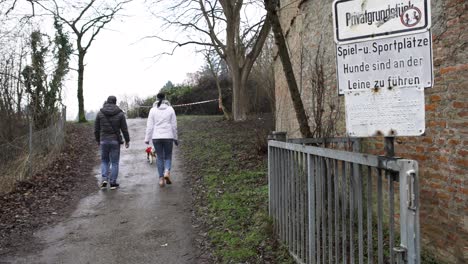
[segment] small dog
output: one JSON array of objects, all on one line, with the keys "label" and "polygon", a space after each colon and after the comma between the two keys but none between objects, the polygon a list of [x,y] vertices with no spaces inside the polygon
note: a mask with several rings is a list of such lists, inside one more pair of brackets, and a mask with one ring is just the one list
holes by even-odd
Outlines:
[{"label": "small dog", "polygon": [[145,151],[147,155],[147,159],[150,164],[154,163],[153,162],[153,158],[155,161],[156,157],[156,152],[154,147],[148,146],[150,147],[147,147]]}]

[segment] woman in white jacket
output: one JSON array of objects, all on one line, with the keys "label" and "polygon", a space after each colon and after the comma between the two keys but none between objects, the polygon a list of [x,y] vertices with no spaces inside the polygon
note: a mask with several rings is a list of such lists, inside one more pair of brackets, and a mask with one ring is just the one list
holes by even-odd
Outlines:
[{"label": "woman in white jacket", "polygon": [[175,112],[166,99],[164,93],[157,93],[157,100],[154,104],[149,113],[146,130],[145,143],[148,144],[150,140],[152,140],[157,156],[157,167],[159,175],[159,184],[162,188],[166,183],[171,185],[170,175],[172,156],[173,142],[177,147],[178,143],[177,130],[177,122]]}]

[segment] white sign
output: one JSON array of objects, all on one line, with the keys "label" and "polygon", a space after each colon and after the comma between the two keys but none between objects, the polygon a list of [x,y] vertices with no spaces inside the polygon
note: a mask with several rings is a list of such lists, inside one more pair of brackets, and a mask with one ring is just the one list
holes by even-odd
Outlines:
[{"label": "white sign", "polygon": [[337,66],[338,86],[339,94],[343,94],[347,91],[353,91],[368,90],[374,88],[405,87],[423,87],[427,88],[432,86],[433,80],[431,36],[430,32],[376,40],[344,45],[337,45]]},{"label": "white sign", "polygon": [[361,137],[384,136],[390,137],[399,136],[415,136],[422,135],[425,130],[425,118],[424,89],[422,88],[400,88],[386,89],[364,90],[356,92],[352,91],[346,91],[345,96],[346,127],[349,137]]},{"label": "white sign", "polygon": [[335,42],[341,44],[368,40],[387,37],[427,31],[431,27],[430,4],[430,0],[335,0],[333,4],[333,16],[335,35],[334,33]]}]

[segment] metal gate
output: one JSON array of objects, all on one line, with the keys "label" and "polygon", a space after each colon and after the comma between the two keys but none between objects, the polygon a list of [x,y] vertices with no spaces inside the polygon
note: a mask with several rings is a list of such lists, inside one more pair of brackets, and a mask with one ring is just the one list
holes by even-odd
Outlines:
[{"label": "metal gate", "polygon": [[380,263],[420,263],[419,221],[418,164],[413,160],[391,158],[317,147],[271,140],[269,144],[268,157],[269,183],[269,211],[274,223],[275,230],[279,238],[288,248],[297,263]]}]

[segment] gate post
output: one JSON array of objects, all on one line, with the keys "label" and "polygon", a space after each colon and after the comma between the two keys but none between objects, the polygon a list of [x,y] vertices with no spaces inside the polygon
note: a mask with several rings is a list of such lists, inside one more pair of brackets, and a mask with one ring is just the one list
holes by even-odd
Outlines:
[{"label": "gate post", "polygon": [[394,252],[406,251],[406,253],[400,254],[399,259],[403,254],[405,263],[412,264],[420,264],[420,236],[419,213],[419,190],[418,167],[418,163],[413,160],[406,160],[402,159],[397,161],[400,168],[399,178],[400,182],[400,230],[401,238],[400,247],[394,248]]}]

